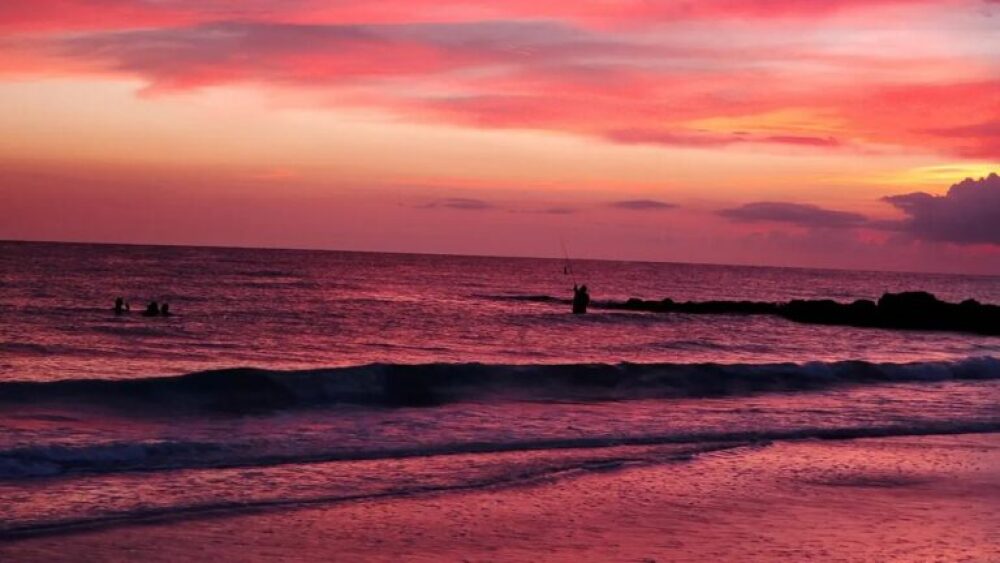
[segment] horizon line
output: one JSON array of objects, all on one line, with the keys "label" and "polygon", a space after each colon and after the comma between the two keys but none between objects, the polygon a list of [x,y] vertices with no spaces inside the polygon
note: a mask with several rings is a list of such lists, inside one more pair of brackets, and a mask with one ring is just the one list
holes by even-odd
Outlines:
[{"label": "horizon line", "polygon": [[537,260],[612,262],[626,262],[644,264],[659,264],[693,266],[731,267],[844,272],[905,274],[953,276],[981,278],[1000,278],[1000,274],[934,271],[892,270],[894,269],[880,270],[831,267],[728,263],[708,262],[690,262],[666,260],[652,260],[584,257],[569,258],[562,256],[536,256],[493,254],[474,254],[439,252],[422,252],[387,250],[374,250],[331,248],[268,246],[247,246],[224,244],[145,243],[139,242],[42,240],[38,239],[0,239],[0,244],[55,244],[76,245],[184,248],[226,250],[251,250],[372,254],[444,257]]}]

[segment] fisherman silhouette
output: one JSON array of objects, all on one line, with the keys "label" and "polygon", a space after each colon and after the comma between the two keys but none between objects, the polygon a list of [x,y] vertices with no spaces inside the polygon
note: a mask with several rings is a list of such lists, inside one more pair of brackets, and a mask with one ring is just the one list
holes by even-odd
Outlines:
[{"label": "fisherman silhouette", "polygon": [[163,316],[170,316],[171,314],[169,311],[169,304],[167,303],[163,303],[160,308],[160,315]]},{"label": "fisherman silhouette", "polygon": [[578,287],[579,286],[574,285],[574,296],[572,306],[572,310],[573,314],[586,314],[590,302],[590,298],[586,284]]},{"label": "fisherman silhouette", "polygon": [[117,297],[115,301],[114,310],[115,314],[120,315],[127,311],[127,307],[124,301],[123,297]]}]

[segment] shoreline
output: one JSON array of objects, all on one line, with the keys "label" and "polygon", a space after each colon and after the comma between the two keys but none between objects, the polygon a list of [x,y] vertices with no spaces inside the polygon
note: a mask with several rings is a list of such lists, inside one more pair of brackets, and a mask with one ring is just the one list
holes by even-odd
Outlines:
[{"label": "shoreline", "polygon": [[166,522],[133,522],[127,525],[0,542],[0,558],[22,561],[145,559],[150,560],[215,559],[220,560],[328,559],[409,560],[523,560],[692,561],[715,558],[761,561],[809,557],[839,560],[944,559],[982,561],[1000,558],[1000,467],[1000,433],[781,442],[702,455],[683,462],[632,467],[624,466],[508,486],[359,500]]}]

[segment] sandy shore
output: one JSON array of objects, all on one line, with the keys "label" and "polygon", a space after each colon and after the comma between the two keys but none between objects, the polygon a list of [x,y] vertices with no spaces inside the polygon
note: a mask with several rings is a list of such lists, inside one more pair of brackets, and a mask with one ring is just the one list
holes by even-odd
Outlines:
[{"label": "sandy shore", "polygon": [[776,443],[704,455],[688,462],[593,472],[523,486],[360,502],[175,522],[148,523],[0,543],[0,561],[185,561],[321,560],[336,561],[804,561],[1000,561],[1000,434],[931,437]]}]

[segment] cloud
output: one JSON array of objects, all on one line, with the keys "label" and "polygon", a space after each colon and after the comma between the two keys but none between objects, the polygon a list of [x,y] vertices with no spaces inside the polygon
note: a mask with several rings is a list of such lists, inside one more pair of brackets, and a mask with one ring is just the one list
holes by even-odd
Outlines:
[{"label": "cloud", "polygon": [[343,23],[363,21],[382,23],[402,23],[416,21],[465,21],[472,19],[568,20],[594,26],[649,24],[696,19],[763,19],[814,18],[851,10],[864,10],[881,5],[916,5],[929,3],[934,0],[741,0],[700,0],[696,2],[651,2],[647,0],[588,0],[541,2],[534,0],[508,0],[504,2],[490,2],[482,0],[367,0],[354,2],[311,0],[243,0],[236,2],[229,0],[9,0],[0,5],[0,29],[31,30],[120,29],[184,22],[199,22],[225,20],[254,21],[277,19],[302,23]]},{"label": "cloud", "polygon": [[624,144],[651,144],[696,147],[715,147],[738,143],[761,143],[830,148],[842,146],[842,142],[831,136],[783,135],[756,135],[743,131],[720,133],[687,130],[671,131],[662,131],[637,128],[635,129],[620,129],[605,132],[603,136],[607,139]]},{"label": "cloud", "polygon": [[643,199],[637,199],[635,200],[626,200],[611,202],[609,206],[620,209],[639,211],[651,211],[672,209],[677,207],[677,204],[668,203],[655,200]]},{"label": "cloud", "polygon": [[[143,80],[148,95],[235,84],[285,91],[299,89],[311,103],[378,109],[403,120],[457,124],[465,127],[534,129],[589,136],[613,143],[709,148],[755,145],[774,151],[791,146],[810,151],[844,150],[869,145],[938,152],[977,158],[998,156],[995,64],[987,49],[965,46],[988,43],[989,34],[977,27],[964,31],[957,46],[918,31],[928,13],[966,17],[977,3],[970,0],[772,0],[672,2],[585,0],[570,2],[443,0],[370,0],[363,2],[269,1],[190,0],[40,0],[0,3],[0,28],[15,31],[0,39],[0,72],[45,76],[87,74]],[[788,18],[817,18],[838,14],[824,34],[810,26],[788,26]],[[914,28],[910,33],[885,35],[871,19],[896,14],[893,29]],[[920,4],[910,13],[900,8]],[[831,45],[830,37],[845,37]]]},{"label": "cloud", "polygon": [[604,137],[613,141],[624,144],[652,144],[697,147],[715,147],[744,141],[740,134],[709,134],[694,132],[661,131],[636,128],[630,129],[618,129],[605,132]]},{"label": "cloud", "polygon": [[849,212],[825,209],[814,205],[783,202],[757,202],[746,204],[736,208],[721,210],[718,214],[736,221],[747,222],[777,222],[812,228],[852,228],[872,226],[870,220],[863,215]]},{"label": "cloud", "polygon": [[871,142],[909,146],[922,149],[934,149],[963,157],[994,159],[1000,157],[1000,138],[997,125],[1000,121],[1000,106],[997,95],[1000,85],[996,72],[981,74],[980,79],[905,84],[889,86],[872,86],[845,93],[836,111],[845,122]]},{"label": "cloud", "polygon": [[842,144],[839,140],[831,136],[821,137],[797,135],[774,135],[763,138],[763,142],[819,147],[836,147]]},{"label": "cloud", "polygon": [[[135,30],[74,36],[56,44],[52,49],[67,57],[92,61],[110,70],[143,76],[149,83],[149,90],[187,89],[237,82],[255,81],[289,85],[319,84],[336,85],[362,77],[403,77],[429,75],[498,62],[511,55],[495,44],[505,36],[502,26],[486,25],[475,27],[476,37],[453,26],[434,25],[388,26],[354,25],[303,25],[276,23],[223,22],[187,27]],[[466,37],[466,44],[452,50],[456,37]]]},{"label": "cloud", "polygon": [[719,211],[719,215],[741,222],[772,222],[789,224],[812,229],[844,229],[861,228],[902,233],[920,240],[961,244],[977,244],[1000,245],[1000,176],[992,172],[989,176],[976,180],[969,178],[951,187],[945,195],[938,196],[922,192],[890,196],[881,198],[907,215],[905,220],[875,220],[858,213],[826,209],[814,205],[783,202],[757,202]]},{"label": "cloud", "polygon": [[969,178],[951,187],[945,195],[937,196],[921,192],[886,197],[882,198],[909,216],[901,225],[901,229],[920,239],[965,244],[989,244],[1000,245],[1000,177],[995,172],[986,177],[975,180]]},{"label": "cloud", "polygon": [[553,206],[547,208],[541,209],[539,212],[544,214],[561,215],[575,214],[579,211],[575,208],[567,206]]},{"label": "cloud", "polygon": [[959,150],[961,154],[972,157],[988,157],[1000,155],[1000,118],[992,120],[963,126],[927,129],[926,132],[932,135],[954,139],[961,143]]},{"label": "cloud", "polygon": [[428,209],[439,208],[444,208],[475,211],[496,209],[497,207],[493,204],[483,200],[471,198],[445,198],[436,200],[421,207]]}]

